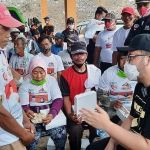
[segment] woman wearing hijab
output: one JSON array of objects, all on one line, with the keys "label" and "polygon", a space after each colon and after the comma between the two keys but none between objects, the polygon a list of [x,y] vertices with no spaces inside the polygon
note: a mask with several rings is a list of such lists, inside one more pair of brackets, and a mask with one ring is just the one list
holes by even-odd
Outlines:
[{"label": "woman wearing hijab", "polygon": [[62,126],[55,128],[47,130],[46,131],[43,125],[44,124],[49,124],[55,117],[59,112],[60,111],[63,104],[63,102],[60,90],[57,82],[56,79],[51,76],[47,75],[47,68],[45,63],[41,58],[37,57],[35,57],[31,62],[29,68],[29,73],[30,75],[20,87],[19,90],[19,95],[21,104],[28,117],[32,120],[35,116],[35,114],[39,114],[43,111],[48,111],[48,113],[42,121],[43,122],[34,124],[37,132],[36,131],[35,138],[36,139],[28,148],[27,146],[27,150],[34,150],[41,136],[42,131],[44,130],[50,135],[52,140],[53,140],[57,150],[64,150],[67,136],[66,138],[66,127]]}]

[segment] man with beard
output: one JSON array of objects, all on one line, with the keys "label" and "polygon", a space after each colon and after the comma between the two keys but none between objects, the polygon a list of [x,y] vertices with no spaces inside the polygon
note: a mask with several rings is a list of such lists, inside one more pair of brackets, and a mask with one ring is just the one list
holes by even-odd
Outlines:
[{"label": "man with beard", "polygon": [[38,42],[40,46],[41,53],[38,55],[46,62],[47,66],[47,73],[55,77],[58,81],[59,84],[60,82],[60,76],[62,72],[64,69],[62,61],[60,56],[56,55],[51,53],[51,47],[52,43],[50,41],[50,37],[46,35],[41,35],[43,36],[39,37]]},{"label": "man with beard", "polygon": [[[60,81],[60,87],[62,94],[64,102],[64,112],[66,116],[67,120],[67,131],[69,135],[69,138],[70,150],[80,150],[81,148],[81,141],[84,129],[83,126],[82,119],[74,113],[72,107],[74,104],[74,97],[78,94],[84,93],[86,91],[91,90],[94,88],[96,88],[99,83],[100,78],[101,76],[101,72],[98,68],[93,65],[86,65],[85,63],[88,55],[86,47],[86,43],[81,41],[78,41],[71,44],[71,58],[74,64],[74,65],[70,67],[64,71],[62,73]],[[89,134],[89,138],[90,144],[96,136],[97,136],[95,128],[89,126],[90,136]]]}]

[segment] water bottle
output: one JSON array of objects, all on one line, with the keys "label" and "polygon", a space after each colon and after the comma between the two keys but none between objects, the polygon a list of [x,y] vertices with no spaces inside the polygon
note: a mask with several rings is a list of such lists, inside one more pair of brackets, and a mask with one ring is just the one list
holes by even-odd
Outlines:
[{"label": "water bottle", "polygon": [[109,136],[105,131],[98,129],[96,129],[98,137],[99,135],[101,139],[103,139],[109,137]]}]

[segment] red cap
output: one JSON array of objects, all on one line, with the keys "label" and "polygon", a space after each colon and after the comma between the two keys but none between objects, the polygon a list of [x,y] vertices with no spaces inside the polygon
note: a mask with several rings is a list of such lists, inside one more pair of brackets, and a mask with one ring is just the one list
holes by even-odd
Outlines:
[{"label": "red cap", "polygon": [[135,14],[135,12],[133,8],[131,7],[125,7],[122,11],[121,15],[124,13]]},{"label": "red cap", "polygon": [[24,27],[24,24],[23,24],[11,16],[11,15],[8,9],[1,3],[0,4],[0,24],[6,27],[12,28],[17,27]]}]

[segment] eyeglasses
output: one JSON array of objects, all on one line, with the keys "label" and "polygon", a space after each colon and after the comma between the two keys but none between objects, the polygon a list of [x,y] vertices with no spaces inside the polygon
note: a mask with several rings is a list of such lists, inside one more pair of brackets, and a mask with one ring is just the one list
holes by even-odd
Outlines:
[{"label": "eyeglasses", "polygon": [[127,57],[127,61],[129,61],[129,62],[133,60],[135,57],[142,56],[148,56],[145,54],[128,54]]}]

